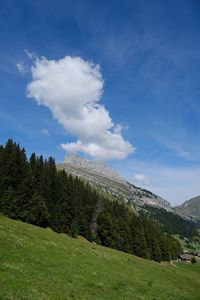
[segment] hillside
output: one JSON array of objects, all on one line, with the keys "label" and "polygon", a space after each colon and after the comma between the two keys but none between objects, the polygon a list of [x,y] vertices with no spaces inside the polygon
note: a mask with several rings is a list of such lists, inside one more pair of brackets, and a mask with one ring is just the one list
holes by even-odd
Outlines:
[{"label": "hillside", "polygon": [[200,221],[200,196],[198,196],[186,201],[181,205],[174,208],[176,212],[182,216],[198,221]]},{"label": "hillside", "polygon": [[175,267],[167,263],[161,264],[142,259],[135,256],[90,243],[83,238],[73,239],[64,234],[58,234],[49,229],[44,229],[0,216],[0,287],[0,299],[14,299],[41,300],[46,299],[50,300],[59,299],[150,299],[177,299],[184,300],[190,299],[195,300],[199,299],[200,285],[200,263],[193,265],[185,265],[180,263]]},{"label": "hillside", "polygon": [[155,222],[140,217],[131,210],[129,206],[117,201],[111,201],[99,193],[88,184],[85,184],[81,179],[68,174],[63,170],[59,171],[56,169],[55,160],[51,157],[47,160],[41,156],[37,157],[33,152],[28,160],[24,149],[10,139],[5,146],[0,147],[0,213],[14,219],[18,220],[42,227],[49,227],[56,232],[64,233],[74,237],[78,235],[84,236],[88,241],[94,241],[99,244],[156,261],[168,261],[176,258],[181,252],[181,247],[178,241],[172,237],[161,232],[159,227]]},{"label": "hillside", "polygon": [[195,228],[195,224],[174,210],[168,202],[160,197],[147,190],[139,188],[128,182],[115,171],[103,164],[90,160],[84,159],[78,156],[73,155],[65,156],[63,164],[57,164],[57,170],[65,170],[66,173],[79,178],[84,181],[89,183],[92,187],[109,199],[115,200],[116,199],[120,202],[129,204],[136,214],[146,216],[150,219],[152,219],[161,225],[163,232],[173,234],[178,234],[183,237],[191,237],[197,234]]},{"label": "hillside", "polygon": [[122,201],[129,203],[137,210],[144,206],[148,205],[159,208],[162,208],[170,212],[174,213],[174,211],[170,205],[167,201],[149,191],[139,188],[135,186],[128,182],[117,173],[103,164],[93,161],[84,159],[77,156],[72,155],[68,156],[65,156],[64,163],[57,165],[58,170],[65,170],[66,172],[78,177],[85,181],[89,182],[92,186],[105,192],[117,198]]},{"label": "hillside", "polygon": [[196,224],[195,223],[180,216],[180,215],[169,212],[163,209],[160,209],[150,206],[144,208],[147,210],[143,210],[142,213],[143,214],[147,217],[156,221],[161,227],[163,231],[163,232],[171,234],[178,234],[180,237],[185,238],[183,237],[191,238],[197,234]]}]

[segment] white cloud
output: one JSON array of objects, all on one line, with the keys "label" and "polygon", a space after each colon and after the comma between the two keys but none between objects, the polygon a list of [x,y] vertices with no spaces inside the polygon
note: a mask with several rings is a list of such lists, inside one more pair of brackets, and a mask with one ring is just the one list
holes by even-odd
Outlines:
[{"label": "white cloud", "polygon": [[33,60],[36,59],[37,59],[37,57],[34,53],[29,51],[29,50],[26,49],[24,50],[29,59]]},{"label": "white cloud", "polygon": [[140,183],[140,184],[144,184],[145,185],[149,184],[149,178],[143,174],[135,174],[133,180]]},{"label": "white cloud", "polygon": [[[136,175],[141,175],[145,174],[145,175],[148,180],[148,190],[162,197],[171,203],[172,207],[178,205],[191,198],[195,196],[200,195],[200,187],[199,182],[200,174],[200,170],[199,166],[193,166],[193,165],[185,167],[181,166],[168,166],[159,162],[154,161],[148,162],[140,161],[136,161],[128,158],[125,162],[115,162],[115,168],[121,173],[123,177],[137,186],[144,187],[143,182],[141,181],[136,181],[133,177],[133,170]],[[139,177],[139,179],[143,177]]]},{"label": "white cloud", "polygon": [[114,159],[123,159],[134,150],[131,144],[123,139],[121,132],[121,127],[119,124],[115,125],[112,120],[108,112],[103,105],[99,104],[100,98],[103,92],[103,87],[104,83],[102,77],[99,66],[91,62],[86,61],[79,57],[66,56],[65,58],[58,60],[48,60],[44,57],[36,59],[31,69],[32,75],[32,80],[27,87],[27,96],[34,98],[37,104],[45,106],[49,108],[54,118],[65,128],[66,132],[77,137],[77,142],[71,143],[61,144],[62,148],[68,152],[83,152],[89,155],[94,159],[104,161]]},{"label": "white cloud", "polygon": [[25,67],[23,62],[18,62],[16,65],[17,68],[20,73],[22,74],[26,73]]}]

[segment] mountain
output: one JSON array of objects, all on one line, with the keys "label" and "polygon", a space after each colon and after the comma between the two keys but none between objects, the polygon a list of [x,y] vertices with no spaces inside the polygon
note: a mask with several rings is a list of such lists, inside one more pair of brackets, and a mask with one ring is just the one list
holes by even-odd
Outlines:
[{"label": "mountain", "polygon": [[183,204],[174,208],[177,213],[182,216],[186,218],[191,219],[196,221],[200,221],[200,196],[197,196],[189,200],[184,202]]},{"label": "mountain", "polygon": [[164,209],[169,212],[175,213],[173,209],[167,201],[147,190],[139,188],[128,182],[123,178],[116,172],[110,168],[103,164],[91,160],[87,160],[75,155],[68,155],[70,156],[65,156],[63,165],[62,163],[57,165],[58,170],[64,170],[68,173],[78,177],[85,181],[90,183],[94,187],[99,190],[116,198],[121,201],[124,201],[132,206],[132,208],[138,210],[143,209],[147,206],[151,206]]}]

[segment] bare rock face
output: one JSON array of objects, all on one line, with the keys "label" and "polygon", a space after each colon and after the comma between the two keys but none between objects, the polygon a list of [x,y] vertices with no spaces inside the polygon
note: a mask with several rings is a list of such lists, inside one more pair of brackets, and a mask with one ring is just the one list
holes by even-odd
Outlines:
[{"label": "bare rock face", "polygon": [[184,202],[183,204],[174,208],[176,212],[176,213],[185,218],[191,220],[195,221],[199,221],[200,219],[200,196],[197,196],[193,198]]},{"label": "bare rock face", "polygon": [[65,156],[63,164],[56,165],[59,170],[65,170],[67,173],[80,178],[85,181],[90,183],[94,187],[112,196],[117,198],[123,202],[129,203],[134,209],[138,210],[147,205],[165,209],[166,210],[174,213],[174,211],[170,205],[167,201],[146,190],[137,187],[128,182],[123,178],[116,172],[110,168],[103,164],[91,160],[87,160],[82,158],[78,156],[71,155],[69,156]]},{"label": "bare rock face", "polygon": [[93,175],[102,177],[106,179],[115,181],[117,183],[122,184],[126,184],[125,180],[116,172],[106,166],[105,164],[96,162],[91,160],[87,160],[75,155],[71,155],[69,156],[65,156],[64,160],[64,164],[70,166],[75,170],[76,169],[81,169],[87,173],[95,174]]}]

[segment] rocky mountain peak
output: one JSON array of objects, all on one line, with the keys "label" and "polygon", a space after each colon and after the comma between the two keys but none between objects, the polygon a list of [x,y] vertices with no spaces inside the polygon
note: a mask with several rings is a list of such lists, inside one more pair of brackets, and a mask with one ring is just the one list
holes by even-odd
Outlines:
[{"label": "rocky mountain peak", "polygon": [[108,167],[104,164],[90,160],[84,159],[78,156],[74,155],[67,155],[64,159],[64,163],[57,165],[57,169],[64,170],[68,173],[79,177],[83,180],[90,183],[94,187],[118,199],[123,202],[129,203],[132,207],[138,210],[146,206],[153,206],[158,208],[162,208],[166,210],[174,213],[174,211],[170,205],[167,201],[149,191],[139,188],[128,182],[121,176],[115,171]]},{"label": "rocky mountain peak", "polygon": [[101,163],[91,160],[84,159],[76,155],[66,155],[64,159],[64,164],[72,166],[75,168],[81,169],[87,171],[85,172],[89,172],[97,174],[101,176],[120,183],[125,184],[126,184],[126,181],[116,172],[110,168],[105,165],[106,164]]},{"label": "rocky mountain peak", "polygon": [[197,196],[193,198],[184,202],[184,203],[174,208],[177,213],[182,216],[190,219],[199,221],[200,219],[200,196]]}]

